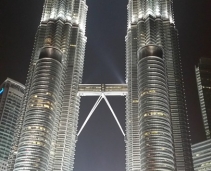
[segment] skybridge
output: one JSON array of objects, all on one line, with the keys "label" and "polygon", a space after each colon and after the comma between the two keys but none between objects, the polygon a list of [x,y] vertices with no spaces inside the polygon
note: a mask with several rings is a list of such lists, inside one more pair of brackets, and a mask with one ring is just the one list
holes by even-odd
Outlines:
[{"label": "skybridge", "polygon": [[110,110],[116,122],[119,127],[121,132],[122,132],[123,136],[125,136],[125,134],[119,122],[117,117],[108,100],[106,96],[123,96],[127,95],[128,91],[127,85],[125,84],[80,84],[79,87],[78,92],[78,96],[99,96],[99,97],[91,110],[88,115],[82,126],[79,131],[77,135],[78,137],[89,120],[102,99],[104,99]]}]

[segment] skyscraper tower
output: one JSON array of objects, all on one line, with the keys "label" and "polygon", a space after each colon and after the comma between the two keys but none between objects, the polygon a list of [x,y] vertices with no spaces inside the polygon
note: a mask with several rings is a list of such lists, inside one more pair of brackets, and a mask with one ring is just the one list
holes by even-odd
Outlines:
[{"label": "skyscraper tower", "polygon": [[85,0],[45,0],[42,18],[36,34],[35,42],[28,74],[26,84],[26,91],[22,108],[22,112],[18,120],[18,124],[15,135],[15,139],[9,160],[8,170],[22,171],[27,170],[35,170],[46,171],[55,170],[69,171],[73,169],[73,164],[75,149],[77,124],[80,98],[77,93],[79,83],[81,83],[86,39],[85,33],[87,6]]},{"label": "skyscraper tower", "polygon": [[126,39],[126,82],[128,86],[128,92],[126,104],[127,108],[126,115],[126,170],[129,171],[175,170],[180,171],[193,171],[191,154],[190,137],[183,84],[183,80],[178,43],[178,34],[175,26],[173,14],[173,4],[172,0],[129,0],[128,7],[128,23]]},{"label": "skyscraper tower", "polygon": [[201,108],[201,112],[204,126],[204,129],[206,134],[206,138],[209,139],[211,138],[211,105],[210,107],[211,101],[211,59],[209,58],[201,58],[199,63],[198,66],[195,67],[195,71],[196,75],[197,84],[199,99]]},{"label": "skyscraper tower", "polygon": [[17,119],[20,114],[21,103],[24,93],[25,86],[20,83],[9,78],[7,78],[0,86],[0,171],[6,171],[8,158],[9,156],[11,145],[13,141],[13,136],[15,131],[15,127]]}]

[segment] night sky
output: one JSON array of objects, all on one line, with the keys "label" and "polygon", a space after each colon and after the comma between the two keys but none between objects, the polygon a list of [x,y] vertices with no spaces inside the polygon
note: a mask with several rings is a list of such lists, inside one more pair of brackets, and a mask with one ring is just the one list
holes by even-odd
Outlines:
[{"label": "night sky", "polygon": [[[125,77],[125,45],[127,5],[127,0],[87,0],[87,5],[89,6],[87,22],[87,34],[88,40],[86,48],[85,62],[83,83],[124,83]],[[190,121],[192,143],[196,143],[205,139],[205,136],[203,131],[194,72],[194,67],[198,62],[199,57],[205,56],[211,57],[211,0],[175,0],[174,4],[176,25],[179,32],[180,45],[187,102],[188,113]],[[34,36],[41,17],[44,0],[1,0],[0,7],[0,83],[9,77],[25,84],[25,81],[34,41]],[[102,101],[85,128],[80,135],[77,144],[75,160],[75,167],[74,171],[121,171],[125,170],[125,146],[124,139],[112,115],[104,101]],[[125,101],[124,97],[108,97],[110,102],[123,127],[125,128]],[[97,97],[82,97],[79,121],[79,127],[80,127],[97,99]]]}]

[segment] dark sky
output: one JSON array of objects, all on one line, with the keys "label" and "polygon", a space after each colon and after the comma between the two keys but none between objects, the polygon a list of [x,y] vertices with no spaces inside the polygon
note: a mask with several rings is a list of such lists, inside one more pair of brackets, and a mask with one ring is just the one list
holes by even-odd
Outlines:
[{"label": "dark sky", "polygon": [[[126,33],[126,12],[127,0],[86,0],[89,7],[87,22],[87,34],[88,40],[86,50],[84,74],[84,83],[123,83],[125,76],[125,44],[124,40]],[[194,67],[198,62],[198,58],[202,56],[211,57],[211,0],[175,0],[174,4],[176,25],[179,32],[180,44],[183,68],[188,111],[190,122],[192,141],[194,143],[204,140],[205,136],[203,132],[196,86],[194,71]],[[26,76],[33,46],[35,32],[39,24],[44,0],[1,0],[0,7],[0,82],[2,82],[8,77],[16,80],[22,83],[25,83]],[[75,171],[123,171],[125,167],[125,146],[123,137],[104,101],[102,101],[85,128],[81,134],[77,143],[75,165]],[[114,97],[109,100],[121,123],[125,128],[125,102],[123,97]],[[91,109],[97,98],[83,97],[82,99],[79,122],[80,127]]]}]

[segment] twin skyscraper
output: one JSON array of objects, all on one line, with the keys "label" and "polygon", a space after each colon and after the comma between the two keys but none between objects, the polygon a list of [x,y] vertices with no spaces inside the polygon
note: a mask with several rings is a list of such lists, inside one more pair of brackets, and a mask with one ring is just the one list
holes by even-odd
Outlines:
[{"label": "twin skyscraper", "polygon": [[[193,171],[188,120],[185,101],[181,63],[178,44],[178,34],[174,22],[173,7],[172,0],[129,0],[128,5],[128,20],[126,40],[126,83],[127,87],[126,104],[126,132],[125,136],[126,148],[126,171]],[[85,52],[86,38],[85,34],[87,10],[86,0],[46,0],[44,6],[41,22],[38,28],[26,83],[26,88],[21,110],[22,111],[18,120],[15,136],[8,164],[8,171],[39,171],[73,171],[75,149],[77,138],[79,106],[80,104],[79,85],[82,81],[84,58]]]}]

